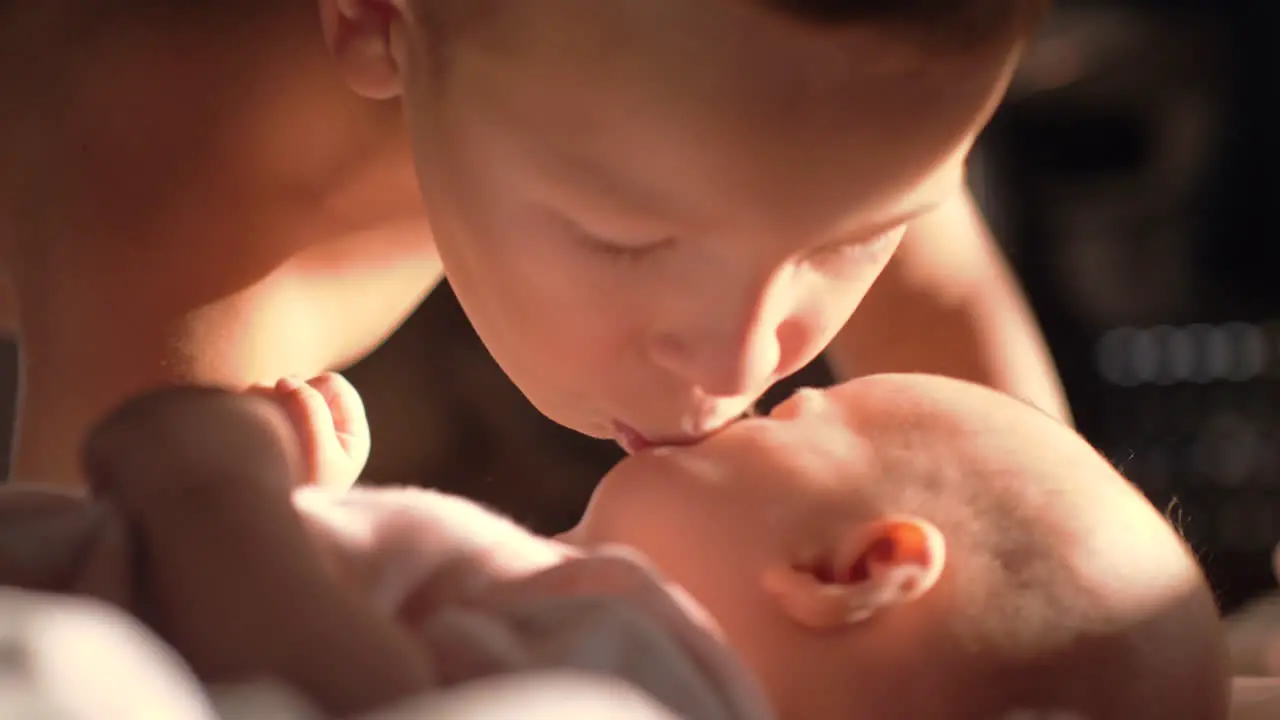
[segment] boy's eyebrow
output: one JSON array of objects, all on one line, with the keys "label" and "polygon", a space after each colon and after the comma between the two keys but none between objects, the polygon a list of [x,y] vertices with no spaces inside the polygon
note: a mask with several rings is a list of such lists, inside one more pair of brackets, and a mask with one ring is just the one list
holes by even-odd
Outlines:
[{"label": "boy's eyebrow", "polygon": [[[677,196],[664,196],[661,187],[647,188],[622,174],[614,171],[591,156],[568,152],[559,152],[543,147],[530,153],[535,164],[557,189],[576,195],[585,193],[605,210],[627,216],[658,217],[679,224],[688,219],[680,216],[683,209]],[[939,188],[920,193],[919,197],[908,200],[904,207],[885,217],[846,223],[836,226],[835,240],[823,242],[822,245],[842,243],[852,234],[868,237],[883,233],[922,217],[939,208],[967,187],[964,172],[960,171],[952,178],[945,178]]]},{"label": "boy's eyebrow", "polygon": [[553,179],[554,186],[576,194],[588,193],[592,201],[605,206],[605,210],[653,216],[669,215],[679,209],[672,201],[653,189],[645,189],[622,174],[614,172],[600,163],[589,158],[565,153],[537,153],[536,160],[544,173]]},{"label": "boy's eyebrow", "polygon": [[[670,214],[679,210],[678,206],[651,191],[645,191],[637,185],[597,164],[581,158],[562,157],[560,168],[550,174],[557,186],[578,193],[585,192],[608,209],[626,213],[657,216]],[[844,224],[833,243],[840,243],[851,231],[863,236],[871,236],[892,230],[928,214],[945,204],[950,197],[948,193],[941,197],[931,195],[870,223]]]},{"label": "boy's eyebrow", "polygon": [[904,210],[900,210],[885,218],[860,229],[861,232],[867,235],[877,235],[894,229],[926,215],[939,208],[946,202],[946,198],[930,198],[916,203]]},{"label": "boy's eyebrow", "polygon": [[877,218],[869,222],[859,221],[842,224],[832,240],[824,243],[824,247],[847,243],[851,237],[866,238],[874,237],[915,221],[939,209],[953,198],[955,194],[965,190],[965,184],[961,181],[952,186],[949,182],[942,193],[930,193],[893,212],[885,217]]}]

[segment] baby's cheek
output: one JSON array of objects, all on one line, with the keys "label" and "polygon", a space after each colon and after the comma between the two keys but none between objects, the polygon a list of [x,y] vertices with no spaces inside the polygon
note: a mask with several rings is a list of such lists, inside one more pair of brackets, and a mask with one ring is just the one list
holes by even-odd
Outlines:
[{"label": "baby's cheek", "polygon": [[668,590],[678,606],[695,625],[721,642],[725,642],[724,632],[709,611],[696,599],[682,587],[674,584],[668,586]]},{"label": "baby's cheek", "polygon": [[[664,552],[665,542],[651,542],[646,536],[654,530],[650,524],[644,522],[640,528],[634,522],[626,523],[626,527],[612,527],[603,513],[593,518],[589,516],[577,527],[557,539],[589,552],[593,548],[624,548],[642,558],[670,581],[664,584],[675,604],[698,626],[718,638],[723,636],[718,624],[698,599],[685,588],[682,582],[692,576],[705,581],[704,573],[693,576],[694,567],[684,561],[688,556]],[[698,542],[696,531],[682,536],[682,541]],[[590,576],[582,578],[583,587],[589,590],[593,580]]]}]

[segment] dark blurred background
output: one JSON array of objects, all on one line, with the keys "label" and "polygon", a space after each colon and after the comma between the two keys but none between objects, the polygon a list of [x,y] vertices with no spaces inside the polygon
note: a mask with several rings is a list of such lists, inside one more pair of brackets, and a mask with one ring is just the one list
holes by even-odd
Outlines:
[{"label": "dark blurred background", "polygon": [[[1227,609],[1274,587],[1269,556],[1280,535],[1280,243],[1273,239],[1272,197],[1279,189],[1276,128],[1280,126],[1280,5],[1267,0],[1106,0],[1105,4],[1061,1],[974,157],[974,186],[1025,285],[1055,352],[1081,431],[1178,522],[1200,555]],[[348,373],[366,399],[376,442],[367,475],[372,482],[428,484],[483,500],[546,533],[567,528],[576,520],[596,479],[621,456],[614,444],[586,439],[547,422],[524,400],[484,352],[447,287],[436,293],[388,344]],[[816,365],[771,396],[776,400],[797,383],[825,383],[825,370]],[[0,383],[0,408],[12,405],[12,380]],[[13,353],[7,352],[0,369],[12,378]]]},{"label": "dark blurred background", "polygon": [[1080,430],[1179,524],[1202,559],[1226,609],[1275,586],[1269,557],[1280,536],[1280,260],[1271,200],[1279,188],[1276,115],[1280,106],[1280,5],[1262,0],[1108,0],[1104,3],[1064,2],[1028,59],[1007,102],[986,134],[978,177],[992,221],[1024,281],[1040,317],[1067,386]]}]

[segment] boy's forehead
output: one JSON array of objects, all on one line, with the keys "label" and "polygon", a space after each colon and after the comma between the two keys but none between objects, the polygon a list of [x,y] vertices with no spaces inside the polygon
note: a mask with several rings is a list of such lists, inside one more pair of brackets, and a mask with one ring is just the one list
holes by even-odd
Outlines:
[{"label": "boy's forehead", "polygon": [[[612,185],[581,180],[587,176],[613,175],[627,179],[635,192],[668,215],[722,231],[724,218],[696,217],[710,207],[733,207],[743,226],[773,221],[794,234],[802,220],[823,226],[803,229],[828,234],[850,206],[873,208],[887,215],[936,198],[958,183],[966,147],[1000,93],[1007,71],[1007,60],[933,59],[865,29],[829,31],[790,24],[742,0],[546,0],[536,3],[513,3],[494,29],[460,45],[451,66],[463,101],[473,105],[470,119],[526,145],[516,152],[535,155],[540,174],[558,174],[567,186]],[[779,218],[747,218],[748,207],[772,207]],[[938,185],[919,197],[903,197],[931,179]],[[869,223],[886,218],[854,218]]]},{"label": "boy's forehead", "polygon": [[[759,58],[749,66],[767,70],[779,60],[792,66],[787,69],[805,71],[794,62],[838,67],[856,58],[861,74],[895,74],[903,70],[920,71],[928,66],[945,67],[927,60],[942,53],[931,52],[879,27],[860,23],[820,24],[799,22],[776,10],[765,0],[614,0],[606,4],[589,0],[543,0],[537,4],[511,0],[488,0],[486,16],[491,19],[489,37],[499,39],[505,50],[526,53],[532,45],[551,47],[546,40],[560,40],[558,47],[580,54],[583,50],[618,56],[654,54],[664,48],[681,59],[700,57],[707,62],[725,61],[740,67],[745,55]],[[975,56],[986,49],[974,49]]]},{"label": "boy's forehead", "polygon": [[[470,52],[506,61],[508,75],[519,82],[536,75],[549,82],[530,89],[554,93],[561,85],[572,92],[574,83],[612,80],[615,90],[650,97],[661,95],[669,103],[724,104],[761,124],[833,124],[848,132],[850,115],[902,121],[938,99],[978,99],[981,104],[1011,67],[1012,46],[960,56],[941,56],[901,41],[874,26],[816,27],[791,22],[751,0],[542,0],[536,4],[510,1],[491,31],[470,35],[475,41],[458,47],[464,56]],[[597,91],[596,103],[609,100]]]}]

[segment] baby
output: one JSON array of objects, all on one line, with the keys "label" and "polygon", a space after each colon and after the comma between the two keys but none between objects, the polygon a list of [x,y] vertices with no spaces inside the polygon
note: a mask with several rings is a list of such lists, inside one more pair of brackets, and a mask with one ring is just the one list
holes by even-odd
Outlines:
[{"label": "baby", "polygon": [[[867,377],[827,391],[802,390],[767,417],[744,420],[694,447],[654,450],[625,460],[603,479],[580,525],[559,539],[580,549],[619,544],[637,549],[708,611],[713,627],[753,670],[782,718],[998,718],[1023,710],[1098,720],[1226,717],[1226,661],[1214,600],[1197,564],[1173,527],[1086,442],[1058,422],[1026,404],[973,385],[928,375]],[[456,531],[485,535],[480,518]],[[519,539],[510,537],[492,547],[513,548]]]},{"label": "baby", "polygon": [[[295,505],[335,575],[438,659],[439,680],[453,683],[565,663],[615,673],[672,705],[673,688],[686,690],[682,707],[738,708],[736,717],[751,716],[745,680],[682,684],[679,673],[655,681],[651,664],[636,664],[589,641],[601,630],[549,644],[513,618],[550,597],[613,595],[669,620],[672,607],[739,654],[781,718],[965,718],[1211,719],[1227,717],[1225,658],[1215,605],[1199,568],[1173,528],[1080,437],[1036,409],[975,385],[928,376],[874,376],[824,391],[803,390],[768,416],[737,423],[694,447],[649,451],[626,460],[605,477],[580,525],[556,541],[542,539],[467,501],[427,491],[359,489],[343,495],[309,487],[295,492]],[[151,570],[148,593],[169,598],[169,631],[161,634],[201,670],[234,666],[239,656],[263,647],[227,641],[226,610],[207,602],[177,603],[173,588],[218,572],[216,559],[183,576],[193,554],[155,519],[147,536],[172,558],[170,575]],[[669,589],[677,604],[656,602],[651,589],[602,573],[561,571],[616,544],[638,550],[683,590]],[[107,488],[105,492],[125,513],[146,514],[146,500]],[[662,626],[686,648],[700,646],[687,624],[667,622]],[[116,475],[154,473],[134,449]],[[738,701],[690,700],[698,691],[728,694],[736,686]],[[184,522],[172,508],[149,514],[168,528]],[[295,431],[322,433],[328,428],[290,414]],[[281,672],[303,692],[315,692],[306,673]],[[440,624],[460,609],[470,611],[469,623]]]},{"label": "baby", "polygon": [[620,542],[637,548],[703,605],[765,687],[781,718],[998,718],[1021,710],[1087,720],[1226,717],[1227,701],[1224,651],[1214,599],[1189,550],[1162,516],[1078,435],[1030,406],[974,385],[934,377],[902,375],[867,377],[826,391],[802,390],[765,418],[747,419],[694,447],[651,452],[626,460],[603,479],[582,522],[563,538],[578,547]]}]

